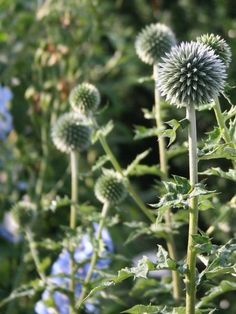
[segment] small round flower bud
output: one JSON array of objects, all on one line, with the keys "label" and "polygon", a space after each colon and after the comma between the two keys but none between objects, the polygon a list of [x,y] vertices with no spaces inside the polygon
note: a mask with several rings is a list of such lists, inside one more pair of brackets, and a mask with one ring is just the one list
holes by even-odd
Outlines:
[{"label": "small round flower bud", "polygon": [[136,52],[140,59],[145,63],[152,65],[158,63],[165,54],[170,51],[171,47],[176,44],[175,36],[171,29],[165,25],[160,23],[152,24],[145,27],[138,35],[136,39],[135,46]]},{"label": "small round flower bud", "polygon": [[196,38],[197,42],[204,44],[211,48],[220,59],[225,63],[226,67],[228,67],[230,63],[232,54],[229,46],[224,39],[223,39],[218,35],[210,34],[205,34]]},{"label": "small round flower bud", "polygon": [[51,135],[54,144],[57,148],[59,150],[66,153],[69,153],[73,151],[77,151],[80,152],[88,148],[90,144],[90,140],[91,130],[89,123],[85,116],[75,112],[71,112],[61,115],[54,126],[53,126]]},{"label": "small round flower bud", "polygon": [[104,170],[104,174],[100,177],[98,179],[95,185],[95,194],[98,200],[102,203],[108,203],[111,205],[118,205],[125,197],[127,193],[126,190],[124,179],[117,173],[111,170]]},{"label": "small round flower bud", "polygon": [[223,90],[226,76],[226,68],[223,62],[215,55],[214,51],[203,44],[195,42],[191,42],[189,43],[183,43],[177,47],[173,47],[171,51],[167,55],[160,64],[158,85],[161,95],[165,97],[170,103],[179,106],[194,105],[196,106],[209,103],[218,96],[221,91]]},{"label": "small round flower bud", "polygon": [[20,227],[26,227],[32,224],[36,217],[36,208],[34,204],[28,201],[20,201],[14,205],[11,210],[13,217]]},{"label": "small round flower bud", "polygon": [[72,90],[69,96],[69,101],[71,106],[73,110],[85,113],[88,113],[96,110],[100,103],[101,97],[100,99],[100,94],[98,90],[94,85],[87,83],[82,83],[77,86],[73,89]]}]

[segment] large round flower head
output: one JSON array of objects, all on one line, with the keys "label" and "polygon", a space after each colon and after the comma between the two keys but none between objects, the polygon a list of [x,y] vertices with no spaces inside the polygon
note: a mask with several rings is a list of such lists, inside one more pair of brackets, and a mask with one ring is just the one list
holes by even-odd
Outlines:
[{"label": "large round flower head", "polygon": [[73,89],[72,90],[69,97],[69,101],[73,110],[85,113],[88,113],[96,110],[100,103],[100,94],[98,90],[94,85],[87,83],[83,83],[78,85]]},{"label": "large round flower head", "polygon": [[214,52],[212,49],[203,44],[195,42],[191,42],[189,43],[183,43],[180,45],[172,48],[172,49],[163,60],[164,61],[160,65],[158,86],[162,95],[172,104],[179,106],[194,105],[196,106],[209,103],[218,96],[221,91],[223,90],[226,76],[226,69],[225,65]]},{"label": "large round flower head", "polygon": [[73,151],[78,151],[80,152],[88,148],[90,144],[90,140],[91,130],[89,123],[86,117],[81,114],[74,112],[71,112],[61,115],[53,127],[51,132],[53,142],[57,149],[63,152],[69,153]]},{"label": "large round flower head", "polygon": [[23,201],[20,201],[13,206],[11,212],[15,220],[19,225],[19,226],[23,228],[32,224],[35,219],[36,215],[36,208],[34,204],[29,201],[21,200]]},{"label": "large round flower head", "polygon": [[118,205],[125,197],[127,193],[126,188],[126,186],[124,180],[121,175],[117,173],[112,170],[109,170],[105,169],[103,174],[98,179],[95,185],[95,194],[98,200],[102,203],[108,203],[111,205]]},{"label": "large round flower head", "polygon": [[145,63],[152,65],[159,62],[164,55],[169,52],[172,46],[176,44],[175,36],[171,29],[165,25],[160,23],[152,24],[145,27],[138,35],[135,42],[135,46],[136,52],[140,59]]},{"label": "large round flower head", "polygon": [[216,55],[218,55],[221,60],[225,63],[226,67],[228,67],[230,63],[232,54],[229,46],[224,39],[223,39],[218,35],[210,34],[205,34],[201,36],[196,38],[197,42],[202,43],[213,49]]}]

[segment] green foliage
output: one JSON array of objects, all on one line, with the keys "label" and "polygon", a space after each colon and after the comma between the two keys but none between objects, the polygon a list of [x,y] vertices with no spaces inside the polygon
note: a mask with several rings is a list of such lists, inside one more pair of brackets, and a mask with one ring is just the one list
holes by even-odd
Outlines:
[{"label": "green foliage", "polygon": [[[111,260],[108,268],[96,269],[96,274],[89,284],[85,300],[97,304],[101,313],[156,313],[185,314],[183,295],[178,308],[172,297],[172,286],[171,271],[176,270],[182,279],[186,272],[185,258],[188,216],[188,202],[194,195],[199,197],[199,232],[193,236],[195,249],[197,253],[198,288],[196,313],[213,313],[216,308],[219,313],[235,314],[236,310],[235,295],[235,242],[231,240],[236,232],[235,223],[235,170],[231,166],[236,157],[235,145],[236,135],[236,89],[232,87],[235,83],[236,70],[235,59],[236,48],[234,0],[222,1],[132,1],[62,0],[54,1],[0,0],[0,61],[1,85],[9,86],[13,93],[13,99],[8,105],[13,118],[14,129],[0,146],[0,214],[2,227],[4,216],[15,204],[29,196],[37,212],[32,228],[33,240],[23,240],[25,217],[21,211],[19,242],[11,243],[1,237],[1,259],[0,312],[8,314],[31,314],[51,278],[51,269],[62,250],[78,246],[83,234],[87,233],[95,250],[99,248],[93,233],[93,224],[100,221],[101,206],[94,195],[94,186],[104,167],[113,168],[112,161],[100,144],[102,138],[108,141],[112,152],[119,162],[121,171],[153,217],[153,222],[146,218],[132,198],[132,192],[116,210],[112,209],[106,221],[115,249],[107,258]],[[165,23],[173,29],[179,42],[193,39],[207,32],[217,33],[224,38],[232,49],[232,65],[228,70],[228,79],[220,100],[225,123],[232,141],[225,143],[224,134],[215,120],[213,102],[199,106],[197,114],[198,133],[199,173],[205,181],[192,189],[187,178],[187,122],[184,111],[161,101],[162,116],[164,127],[160,129],[155,126],[155,113],[152,107],[154,101],[152,69],[138,60],[134,46],[136,36],[142,27],[155,22]],[[68,227],[70,206],[74,205],[70,197],[70,168],[68,164],[68,156],[56,151],[50,136],[50,129],[55,126],[58,117],[70,111],[69,96],[71,89],[83,82],[91,82],[101,92],[101,106],[95,116],[89,115],[89,123],[93,125],[91,147],[79,155],[79,203],[76,207],[77,230]],[[169,179],[160,170],[157,148],[157,136],[166,139]],[[165,242],[171,233],[177,246],[178,258],[174,260],[167,251]],[[165,223],[167,208],[171,208],[172,225],[168,227]],[[71,296],[67,289],[50,286],[52,290]],[[222,299],[228,302],[228,309],[222,309]],[[38,270],[46,276],[46,283],[40,276]],[[35,257],[39,259],[39,270],[35,264]],[[33,245],[34,257],[29,244]],[[48,298],[53,308],[53,299]],[[151,209],[148,204],[156,203]],[[85,266],[77,263],[79,269]]]}]

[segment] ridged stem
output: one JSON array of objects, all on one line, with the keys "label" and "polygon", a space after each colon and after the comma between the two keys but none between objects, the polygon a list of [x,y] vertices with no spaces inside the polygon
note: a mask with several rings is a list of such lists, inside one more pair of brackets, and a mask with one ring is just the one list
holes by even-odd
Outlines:
[{"label": "ridged stem", "polygon": [[[219,102],[219,98],[218,97],[214,100],[214,104],[215,103],[213,108],[215,113],[216,119],[223,137],[223,138],[225,142],[226,143],[234,147],[229,131],[225,123],[225,120],[221,110],[221,107]],[[232,160],[232,163],[235,170],[236,168],[236,161]]]},{"label": "ridged stem", "polygon": [[[78,195],[78,156],[77,152],[73,151],[70,153],[71,175],[71,199],[70,220],[70,228],[73,230],[77,229],[76,228],[77,215]],[[70,251],[71,257],[70,264],[71,274],[70,283],[70,287],[69,287],[72,294],[71,302],[70,307],[70,314],[76,314],[75,305],[75,293],[76,277],[75,279],[76,273],[76,266],[74,258],[74,250],[73,243],[70,243]]]},{"label": "ridged stem", "polygon": [[101,240],[102,236],[102,232],[106,218],[109,208],[109,203],[107,202],[108,203],[104,203],[98,228],[96,236],[96,246],[94,249],[93,253],[87,274],[85,278],[82,290],[77,303],[76,305],[76,309],[79,309],[81,306],[86,295],[87,291],[88,285],[92,277],[96,264],[99,253],[99,243]]},{"label": "ridged stem", "polygon": [[[156,124],[159,130],[164,129],[163,124],[161,112],[161,107],[160,96],[159,91],[157,87],[158,73],[158,66],[154,64],[153,70],[154,74],[155,90],[155,108],[154,106],[155,114]],[[166,226],[170,231],[168,236],[166,240],[167,242],[167,247],[169,255],[173,260],[177,260],[176,248],[172,232],[171,233],[172,227],[172,222],[170,209],[167,209],[164,216]],[[160,164],[160,169],[162,172],[165,179],[169,178],[168,177],[168,169],[167,162],[166,147],[165,138],[159,135],[158,140],[158,144]],[[174,299],[178,302],[181,297],[181,292],[180,277],[178,271],[172,271],[173,289],[173,295]]]},{"label": "ridged stem", "polygon": [[[138,194],[133,187],[129,179],[127,177],[127,189],[129,193],[135,202],[144,214],[148,217],[151,222],[155,222],[155,217],[145,205],[144,203]],[[109,146],[106,139],[102,133],[99,133],[99,138],[98,136],[101,145],[109,158],[115,170],[120,173],[124,178],[125,176],[122,169],[120,165]],[[93,122],[95,126],[98,126],[94,118]]]},{"label": "ridged stem", "polygon": [[[197,255],[194,247],[193,236],[195,234],[197,234],[198,228],[198,197],[192,197],[189,202],[189,229],[188,236],[187,259],[187,263],[186,286],[186,314],[195,314],[196,294],[196,259]],[[196,117],[195,109],[194,104],[186,108],[187,115],[187,119],[189,120],[188,132],[189,154],[189,169],[190,183],[192,188],[194,188],[198,181],[198,169],[197,146],[197,140]]]},{"label": "ridged stem", "polygon": [[31,254],[36,268],[38,274],[41,279],[46,286],[47,284],[47,279],[43,271],[42,270],[40,260],[38,254],[37,247],[36,249],[36,244],[33,237],[31,230],[28,228],[27,227],[25,232],[27,240],[28,241]]}]

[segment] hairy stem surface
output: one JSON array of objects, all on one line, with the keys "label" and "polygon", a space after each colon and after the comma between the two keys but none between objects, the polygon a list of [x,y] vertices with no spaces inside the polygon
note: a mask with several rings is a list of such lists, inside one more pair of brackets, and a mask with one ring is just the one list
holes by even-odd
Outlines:
[{"label": "hairy stem surface", "polygon": [[[155,108],[154,106],[155,114],[156,124],[159,130],[164,129],[163,124],[161,113],[161,107],[160,96],[159,92],[157,88],[158,70],[158,66],[154,64],[154,70],[155,92]],[[167,246],[169,255],[173,260],[177,260],[176,248],[175,245],[173,235],[171,232],[172,228],[171,214],[170,209],[167,209],[164,217],[166,225],[170,231],[167,240]],[[169,178],[168,177],[168,171],[166,151],[166,147],[165,138],[159,135],[158,142],[159,153],[160,165],[160,169],[163,174],[165,179]],[[176,271],[172,271],[173,287],[173,296],[176,301],[179,301],[181,297],[181,293],[180,280],[179,273]]]},{"label": "hairy stem surface", "polygon": [[[189,202],[189,229],[188,236],[187,259],[187,263],[186,286],[186,314],[195,314],[196,292],[196,251],[194,247],[193,236],[195,234],[197,234],[198,228],[198,197],[192,197]],[[198,181],[198,169],[197,146],[197,141],[196,118],[195,108],[193,104],[192,106],[187,106],[187,118],[189,121],[188,133],[189,151],[189,169],[190,183],[192,188],[194,188]]]},{"label": "hairy stem surface", "polygon": [[[78,157],[77,152],[73,151],[70,153],[71,173],[71,200],[70,221],[70,228],[73,230],[77,229],[76,228],[77,213],[78,195]],[[75,279],[76,273],[76,266],[74,258],[74,250],[73,243],[70,244],[71,263],[70,267],[71,271],[70,290],[72,294],[72,300],[70,306],[70,314],[76,314],[75,305],[75,291],[76,277]]]},{"label": "hairy stem surface", "polygon": [[96,246],[94,249],[89,268],[87,273],[81,293],[77,303],[76,307],[78,310],[81,306],[86,295],[87,291],[88,285],[92,277],[96,264],[99,254],[99,243],[102,237],[102,232],[106,218],[109,208],[109,203],[104,203],[98,228],[96,236]]}]

